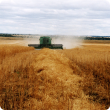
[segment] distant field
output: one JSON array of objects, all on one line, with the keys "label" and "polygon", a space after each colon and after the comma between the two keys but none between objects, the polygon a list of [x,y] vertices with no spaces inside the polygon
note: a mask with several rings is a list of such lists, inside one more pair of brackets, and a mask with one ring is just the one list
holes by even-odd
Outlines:
[{"label": "distant field", "polygon": [[21,37],[0,37],[0,40],[23,40],[23,38]]},{"label": "distant field", "polygon": [[82,46],[83,44],[83,46],[88,45],[101,46],[110,46],[110,40],[83,40]]},{"label": "distant field", "polygon": [[85,40],[82,42],[87,43],[92,43],[105,44],[110,44],[110,40]]},{"label": "distant field", "polygon": [[28,46],[29,42],[35,42],[36,43],[37,42],[37,38],[28,38],[14,37],[0,37],[0,45],[6,44],[5,45],[13,44],[17,45]]},{"label": "distant field", "polygon": [[[24,110],[81,110],[106,110],[110,105],[110,50],[109,43],[106,42],[107,45],[105,45],[104,41],[84,41],[80,47],[78,48],[59,50],[44,49],[40,50],[36,50],[32,47],[21,46],[20,43],[25,43],[25,40],[6,40],[2,39],[0,42],[0,86],[1,84],[0,91],[0,106],[6,110],[10,109],[11,110],[23,109]],[[94,43],[98,45],[89,45]],[[5,41],[7,42],[5,45]],[[11,43],[7,45],[7,43]]]}]

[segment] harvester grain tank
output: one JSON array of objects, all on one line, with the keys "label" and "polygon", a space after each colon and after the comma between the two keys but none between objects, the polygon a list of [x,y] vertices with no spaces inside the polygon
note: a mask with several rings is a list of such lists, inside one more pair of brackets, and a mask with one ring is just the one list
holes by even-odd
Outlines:
[{"label": "harvester grain tank", "polygon": [[51,40],[53,40],[49,37],[47,36],[44,36],[40,37],[39,41],[40,39],[40,44],[28,44],[28,46],[31,46],[37,49],[45,48],[56,49],[63,49],[63,45],[61,44],[51,44]]}]

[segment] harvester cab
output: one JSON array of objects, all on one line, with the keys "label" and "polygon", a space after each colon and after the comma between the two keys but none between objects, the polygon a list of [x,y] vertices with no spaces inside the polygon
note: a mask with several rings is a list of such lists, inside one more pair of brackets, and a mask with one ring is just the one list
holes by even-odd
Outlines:
[{"label": "harvester cab", "polygon": [[51,40],[53,40],[51,38],[46,36],[44,36],[40,37],[39,41],[40,39],[40,44],[28,44],[28,46],[31,46],[37,49],[45,48],[56,49],[63,49],[63,45],[61,44],[51,44]]}]

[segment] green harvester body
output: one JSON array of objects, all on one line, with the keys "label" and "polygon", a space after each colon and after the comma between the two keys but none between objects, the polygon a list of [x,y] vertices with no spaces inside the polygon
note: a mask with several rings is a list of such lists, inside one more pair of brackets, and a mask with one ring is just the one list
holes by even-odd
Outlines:
[{"label": "green harvester body", "polygon": [[44,36],[40,37],[39,41],[40,39],[40,44],[28,44],[28,46],[31,46],[35,48],[36,49],[48,48],[53,49],[63,49],[63,45],[61,44],[51,44],[51,40],[53,40],[51,38],[46,36]]}]

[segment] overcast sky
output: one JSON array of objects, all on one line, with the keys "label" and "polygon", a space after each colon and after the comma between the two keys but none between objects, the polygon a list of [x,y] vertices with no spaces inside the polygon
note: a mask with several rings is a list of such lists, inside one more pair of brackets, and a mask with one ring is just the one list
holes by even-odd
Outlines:
[{"label": "overcast sky", "polygon": [[9,33],[28,34],[50,34],[55,35],[53,34],[68,35],[109,35],[110,37],[110,0],[0,0],[0,33]]}]

